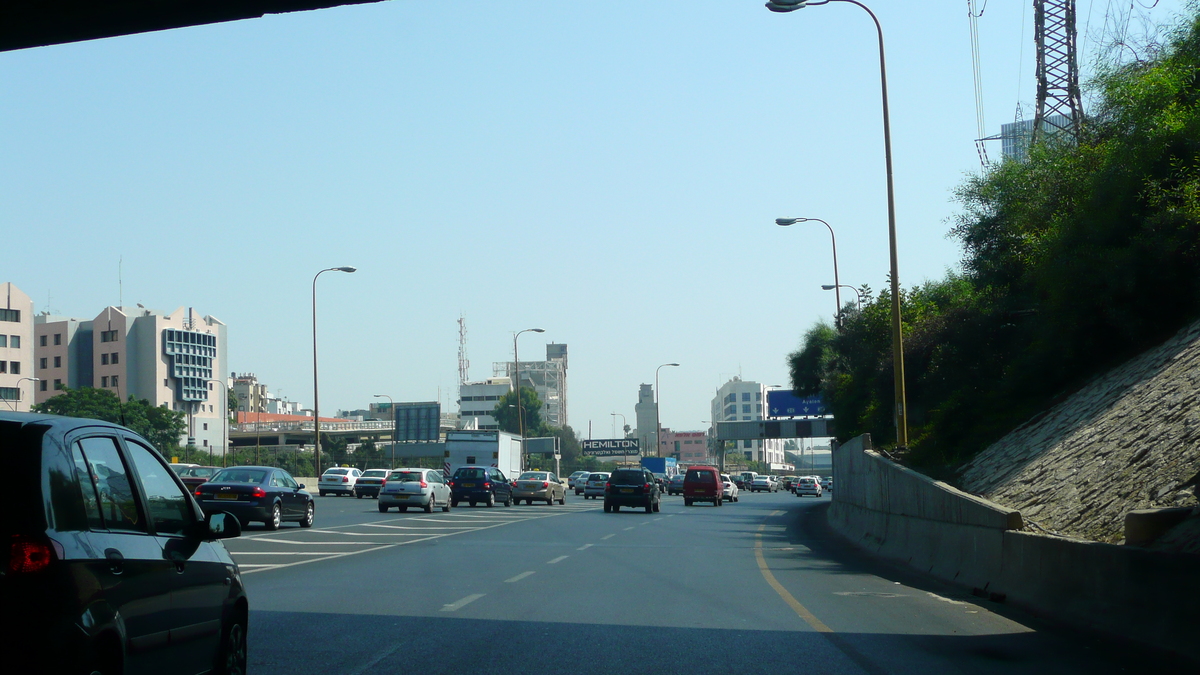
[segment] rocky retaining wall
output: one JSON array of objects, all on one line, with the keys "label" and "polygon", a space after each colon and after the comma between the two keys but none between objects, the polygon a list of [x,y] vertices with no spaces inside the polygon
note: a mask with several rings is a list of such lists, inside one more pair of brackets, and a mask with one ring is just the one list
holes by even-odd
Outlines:
[{"label": "rocky retaining wall", "polygon": [[832,454],[836,487],[828,517],[833,528],[857,544],[888,559],[896,560],[942,579],[972,588],[976,593],[1063,622],[1124,637],[1200,661],[1200,640],[1194,639],[1200,626],[1200,607],[1193,599],[1200,597],[1200,557],[1021,532],[1021,513],[963,492],[898,465],[871,450],[869,437],[863,436],[842,445]]}]

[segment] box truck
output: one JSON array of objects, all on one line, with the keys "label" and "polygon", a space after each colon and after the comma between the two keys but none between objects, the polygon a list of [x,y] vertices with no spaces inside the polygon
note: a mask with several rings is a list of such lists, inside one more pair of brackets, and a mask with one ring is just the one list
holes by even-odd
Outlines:
[{"label": "box truck", "polygon": [[446,436],[445,464],[444,468],[447,477],[452,476],[457,468],[468,465],[491,466],[498,468],[510,479],[514,479],[521,474],[522,456],[522,446],[518,436],[503,431],[471,431],[449,431]]}]

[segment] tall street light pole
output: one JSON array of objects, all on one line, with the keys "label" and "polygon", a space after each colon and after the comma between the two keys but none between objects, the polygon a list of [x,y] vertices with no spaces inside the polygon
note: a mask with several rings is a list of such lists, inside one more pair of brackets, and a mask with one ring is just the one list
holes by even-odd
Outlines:
[{"label": "tall street light pole", "polygon": [[[625,427],[627,424],[626,419],[624,415],[620,413],[613,412],[609,414],[613,417],[614,423],[617,416],[620,416],[622,420],[621,434],[621,438],[624,439],[625,437]],[[623,466],[628,464],[627,450],[623,450],[624,454],[622,465]]]},{"label": "tall street light pole", "polygon": [[890,281],[892,308],[892,330],[895,402],[894,417],[897,434],[897,447],[906,447],[908,442],[906,398],[903,353],[902,328],[893,178],[890,126],[884,43],[882,28],[876,15],[864,4],[856,0],[822,0],[815,2],[804,0],[778,0],[765,3],[767,8],[775,12],[790,12],[809,6],[823,5],[832,2],[845,2],[858,6],[870,15],[877,29],[882,97],[882,109],[888,212],[890,263]]},{"label": "tall street light pole", "polygon": [[11,406],[14,412],[17,408],[16,403],[21,400],[20,385],[22,381],[40,382],[42,378],[32,377],[22,377],[17,380],[16,385],[18,393],[17,401],[9,401],[10,408]]},{"label": "tall street light pole", "polygon": [[206,382],[213,382],[218,384],[222,389],[222,400],[221,404],[222,416],[222,467],[227,466],[227,458],[228,436],[227,426],[229,414],[228,407],[228,389],[223,381],[212,378],[206,378]]},{"label": "tall street light pole", "polygon": [[317,477],[321,476],[320,463],[320,436],[319,401],[317,341],[316,285],[317,280],[321,274],[331,271],[336,271],[348,273],[353,273],[357,271],[355,267],[349,266],[338,267],[323,269],[314,276],[312,292],[313,338],[313,368],[314,390],[314,467]]},{"label": "tall street light pole", "polygon": [[528,455],[524,435],[524,425],[523,410],[520,391],[519,370],[519,364],[517,340],[520,334],[526,332],[545,333],[544,329],[538,328],[532,328],[519,331],[514,334],[514,359],[513,378],[514,390],[517,405],[519,437],[521,442],[523,460],[523,470],[529,470],[529,464]]},{"label": "tall street light pole", "polygon": [[856,309],[861,312],[861,304],[862,300],[861,293],[857,288],[849,285],[836,285],[824,284],[820,287],[824,290],[834,290],[837,288],[847,288],[853,291],[856,295]]},{"label": "tall street light pole", "polygon": [[659,404],[660,399],[659,394],[659,372],[662,367],[678,367],[680,363],[667,363],[661,365],[656,368],[655,377],[655,386],[654,391],[656,424],[655,432],[656,456],[661,458],[661,442],[660,438],[661,426]]},{"label": "tall street light pole", "polygon": [[824,220],[817,218],[777,218],[775,222],[777,225],[786,227],[794,224],[812,221],[819,222],[825,225],[830,232],[832,245],[835,298],[837,305],[837,309],[835,315],[835,323],[840,329],[841,325],[842,306],[840,300],[840,283],[838,275],[838,268],[836,248],[836,239],[833,228]]},{"label": "tall street light pole", "polygon": [[388,399],[390,404],[393,420],[393,425],[391,449],[391,469],[395,469],[395,451],[397,439],[395,429],[396,411],[393,399],[390,395],[376,394],[373,397],[383,397]]}]

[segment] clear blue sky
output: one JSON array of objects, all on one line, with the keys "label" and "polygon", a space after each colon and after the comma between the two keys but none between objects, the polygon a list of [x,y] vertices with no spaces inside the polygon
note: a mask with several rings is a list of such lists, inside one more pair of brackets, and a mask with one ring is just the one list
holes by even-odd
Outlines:
[{"label": "clear blue sky", "polygon": [[[123,259],[124,302],[170,311],[188,305],[230,324],[230,370],[255,373],[276,393],[312,405],[310,283],[325,266],[355,265],[359,273],[323,275],[318,290],[323,411],[366,406],[378,392],[403,400],[456,400],[458,316],[466,315],[472,380],[490,376],[492,362],[512,359],[512,331],[541,326],[548,332],[521,336],[523,357],[540,358],[547,340],[569,344],[570,423],[584,436],[608,437],[614,410],[632,419],[637,390],[662,362],[683,364],[662,370],[662,423],[678,429],[702,429],[714,390],[731,376],[787,385],[786,357],[813,322],[834,313],[829,238],[820,224],[776,227],[776,216],[822,217],[837,229],[842,283],[883,288],[889,264],[876,36],[865,12],[843,3],[772,15],[756,0],[677,3],[391,1],[0,54],[0,212],[7,252],[0,275],[34,297],[36,309],[89,318],[118,300],[118,261]],[[875,1],[887,42],[902,283],[912,286],[957,267],[961,251],[946,235],[956,211],[952,190],[979,167],[966,2],[904,3]],[[1032,115],[1034,94],[1032,2],[989,1],[979,25],[988,134],[1013,119],[1018,100]],[[1087,65],[1104,39],[1120,33],[1129,3],[1079,0],[1079,29]],[[1146,32],[1142,18],[1166,23],[1180,10],[1177,0],[1134,13],[1129,39]]]}]

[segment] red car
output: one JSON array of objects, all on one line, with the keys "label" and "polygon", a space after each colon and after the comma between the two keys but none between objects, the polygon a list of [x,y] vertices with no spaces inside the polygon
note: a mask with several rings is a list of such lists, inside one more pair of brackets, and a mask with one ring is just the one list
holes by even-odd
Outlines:
[{"label": "red car", "polygon": [[694,502],[701,501],[712,502],[714,506],[721,506],[723,501],[722,495],[723,491],[723,485],[718,469],[710,466],[694,466],[688,468],[683,484],[683,494],[685,506],[692,506]]},{"label": "red car", "polygon": [[209,481],[216,472],[220,471],[222,467],[206,466],[190,466],[176,470],[177,474],[182,482],[188,487],[190,491],[194,491],[196,487]]}]

